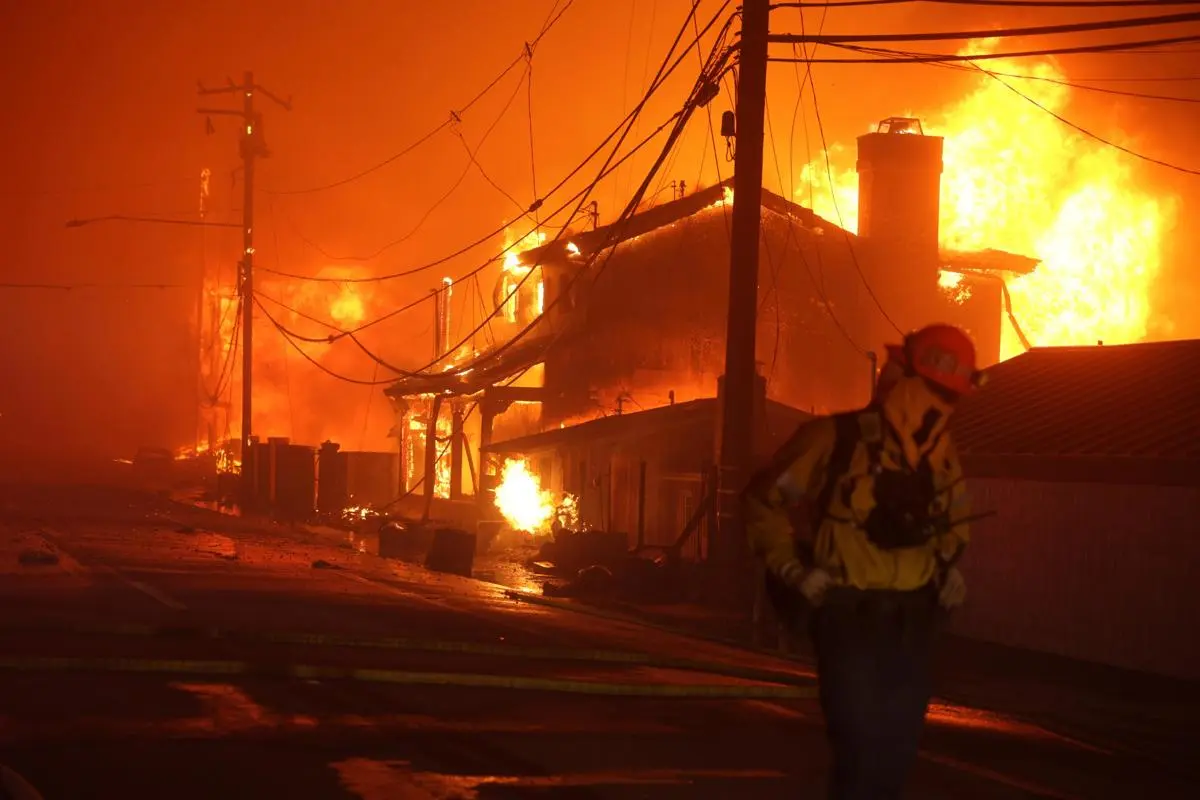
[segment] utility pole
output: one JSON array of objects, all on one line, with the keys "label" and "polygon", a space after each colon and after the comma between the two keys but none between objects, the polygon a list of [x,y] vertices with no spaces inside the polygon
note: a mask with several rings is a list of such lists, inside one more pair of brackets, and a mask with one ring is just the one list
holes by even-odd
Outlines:
[{"label": "utility pole", "polygon": [[242,307],[241,335],[242,345],[242,406],[240,444],[242,464],[242,489],[244,502],[251,500],[253,487],[253,470],[249,468],[252,430],[253,328],[254,186],[256,159],[270,156],[262,134],[261,115],[255,108],[254,99],[256,93],[261,93],[286,110],[291,110],[291,100],[282,100],[254,82],[253,72],[246,71],[241,85],[229,80],[227,86],[219,89],[199,88],[199,95],[241,93],[243,101],[241,110],[200,108],[198,112],[207,115],[228,115],[240,117],[243,128],[240,143],[240,151],[243,167],[243,250],[240,265],[239,294]]},{"label": "utility pole", "polygon": [[749,553],[741,527],[737,496],[749,476],[754,454],[757,370],[756,365],[757,302],[765,114],[770,0],[743,0],[736,115],[736,143],[725,364],[721,426],[719,443],[717,495],[718,535],[712,552],[735,597]]}]

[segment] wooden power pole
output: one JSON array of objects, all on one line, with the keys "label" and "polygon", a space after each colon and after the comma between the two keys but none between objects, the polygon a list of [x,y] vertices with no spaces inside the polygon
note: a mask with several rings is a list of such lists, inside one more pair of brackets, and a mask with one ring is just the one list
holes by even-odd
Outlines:
[{"label": "wooden power pole", "polygon": [[199,108],[199,113],[210,115],[227,115],[240,117],[242,128],[240,152],[243,168],[243,250],[240,265],[239,293],[242,313],[241,327],[242,355],[242,400],[240,446],[243,465],[242,478],[243,502],[251,498],[254,476],[249,468],[250,440],[252,435],[253,327],[254,188],[256,159],[269,156],[261,130],[261,113],[256,110],[254,102],[256,93],[261,93],[285,109],[291,111],[291,100],[282,100],[254,82],[253,72],[247,71],[240,85],[230,80],[228,86],[217,89],[199,88],[199,95],[241,93],[243,101],[241,110]]},{"label": "wooden power pole", "polygon": [[717,496],[718,529],[711,553],[732,581],[737,578],[749,552],[739,521],[738,495],[749,475],[754,454],[755,412],[757,302],[766,90],[770,0],[743,0],[736,115],[736,142],[726,345]]}]

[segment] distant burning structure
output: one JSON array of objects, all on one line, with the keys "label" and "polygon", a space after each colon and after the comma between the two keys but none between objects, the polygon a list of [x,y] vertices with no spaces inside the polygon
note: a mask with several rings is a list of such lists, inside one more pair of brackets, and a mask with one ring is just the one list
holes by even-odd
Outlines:
[{"label": "distant burning structure", "polygon": [[[1119,150],[1065,126],[1054,116],[1065,112],[1073,91],[1063,71],[1049,60],[988,61],[996,73],[1032,78],[1020,81],[1020,92],[1011,90],[1012,79],[979,75],[976,89],[954,102],[921,117],[926,140],[940,137],[942,170],[936,215],[930,216],[934,199],[931,171],[907,188],[913,212],[938,221],[937,241],[945,262],[974,279],[982,272],[1005,277],[1006,286],[985,278],[975,281],[975,291],[1000,295],[1020,325],[1004,324],[1000,356],[1007,360],[1031,346],[1080,345],[1132,343],[1156,336],[1149,295],[1162,266],[1165,235],[1175,223],[1177,199],[1145,186],[1136,177],[1134,161]],[[870,215],[876,187],[863,180],[864,139],[873,151],[903,148],[911,154],[910,165],[931,163],[933,142],[922,145],[898,136],[883,142],[885,130],[860,137],[857,157],[835,144],[803,168],[797,198],[822,216],[869,239],[880,220],[862,216],[860,208]],[[1020,253],[1040,264],[1036,270],[1009,264],[998,270],[989,247]],[[972,41],[961,54],[974,55],[994,51],[995,41]],[[1124,138],[1120,131],[1109,134],[1119,142]]]}]

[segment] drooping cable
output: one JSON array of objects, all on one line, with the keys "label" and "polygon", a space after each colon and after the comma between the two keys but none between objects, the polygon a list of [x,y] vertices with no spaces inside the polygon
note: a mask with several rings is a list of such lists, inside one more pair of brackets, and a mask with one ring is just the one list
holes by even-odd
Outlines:
[{"label": "drooping cable", "polygon": [[525,49],[470,100],[456,111],[452,111],[448,118],[400,151],[367,168],[344,178],[308,188],[287,190],[277,190],[263,189],[266,193],[280,195],[295,195],[316,193],[349,184],[382,169],[416,150],[452,125],[493,90],[504,78],[526,60],[527,52],[531,58],[533,51],[573,4],[574,0],[568,0],[558,14],[549,20],[532,42],[526,44]]}]

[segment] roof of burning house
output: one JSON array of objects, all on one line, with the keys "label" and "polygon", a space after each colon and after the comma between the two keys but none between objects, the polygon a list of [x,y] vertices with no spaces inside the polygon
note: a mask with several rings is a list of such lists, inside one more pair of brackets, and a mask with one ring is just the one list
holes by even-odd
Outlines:
[{"label": "roof of burning house", "polygon": [[[521,254],[525,263],[536,264],[585,258],[600,249],[628,241],[692,217],[722,201],[734,183],[732,177],[725,181],[638,212],[623,222],[560,238]],[[487,353],[481,354],[478,368],[465,376],[432,374],[402,378],[384,390],[387,395],[394,397],[440,394],[470,395],[522,371],[542,360],[546,347],[545,339],[539,335],[511,348],[495,359],[487,359]],[[1037,260],[993,250],[976,252],[945,251],[942,256],[949,269],[986,273],[994,271],[1017,273],[1031,272]],[[858,240],[857,236],[822,218],[810,210],[765,189],[761,193],[762,209],[797,223],[803,229],[820,235],[841,234],[847,247],[853,247]],[[568,254],[568,244],[578,248],[578,254]]]},{"label": "roof of burning house", "polygon": [[[514,375],[541,361],[546,347],[545,337],[531,337],[494,359],[480,358],[479,367],[466,375],[437,373],[405,377],[388,386],[384,393],[391,397],[408,397],[432,394],[471,395]],[[732,184],[732,179],[691,193],[682,198],[657,205],[633,215],[618,228],[616,224],[572,235],[569,240],[584,257],[603,247],[617,244],[654,231],[695,215],[721,201]],[[828,232],[841,230],[804,208],[764,189],[761,206],[782,216],[794,219],[806,228]],[[564,236],[554,241],[522,253],[524,262],[535,264],[567,259],[568,238]]]},{"label": "roof of burning house", "polygon": [[[1129,482],[1175,482],[1171,475],[1177,468],[1194,479],[1200,464],[1200,339],[1112,346],[1038,348],[989,369],[989,382],[978,394],[965,400],[954,417],[955,436],[965,459],[989,464],[988,471],[1062,479],[1101,480],[1119,465]],[[1084,467],[1097,468],[1092,478]]]},{"label": "roof of burning house", "polygon": [[[585,255],[600,248],[638,237],[688,218],[722,201],[726,192],[732,189],[733,177],[725,181],[694,192],[678,199],[656,205],[638,212],[625,221],[612,224],[572,236],[570,241]],[[829,232],[842,230],[819,217],[812,211],[764,189],[761,204],[763,209],[798,221],[807,228]],[[565,237],[529,251],[525,255],[526,259],[536,262],[543,256],[552,257],[560,252],[566,254],[567,241]]]},{"label": "roof of burning house", "polygon": [[[705,398],[631,413],[613,414],[570,426],[492,444],[484,451],[501,454],[520,454],[541,452],[564,446],[573,446],[604,442],[627,441],[701,425],[714,425],[719,406],[717,398]],[[809,414],[768,399],[765,424],[765,443],[774,445],[792,433],[801,422],[811,418]]]}]

